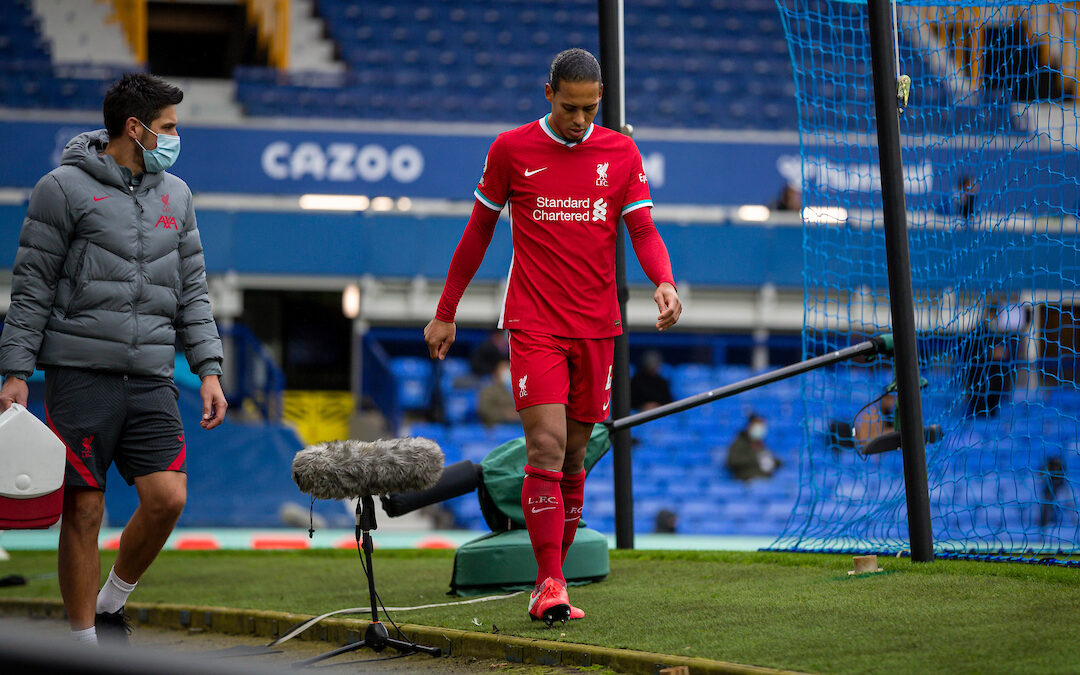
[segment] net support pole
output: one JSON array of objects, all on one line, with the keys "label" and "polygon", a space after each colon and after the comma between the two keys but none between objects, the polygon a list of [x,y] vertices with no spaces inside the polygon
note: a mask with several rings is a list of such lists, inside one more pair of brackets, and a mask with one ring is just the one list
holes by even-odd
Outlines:
[{"label": "net support pole", "polygon": [[733,396],[820,368],[860,357],[868,358],[880,354],[891,354],[893,349],[893,340],[891,334],[885,334],[837,351],[815,357],[771,371],[763,373],[711,390],[704,392],[625,417],[618,417],[606,425],[614,433],[676,413],[714,401]]},{"label": "net support pole", "polygon": [[[599,54],[603,84],[603,90],[600,108],[604,127],[625,133],[624,59],[623,0],[598,0]],[[629,380],[629,348],[626,330],[627,302],[629,294],[626,279],[625,228],[620,224],[617,228],[616,257],[616,286],[623,331],[615,340],[611,409],[614,418],[627,417],[630,411]],[[634,545],[631,439],[629,429],[615,432],[612,439],[614,476],[615,525],[616,548],[632,549]]]},{"label": "net support pole", "polygon": [[918,355],[916,339],[899,127],[898,86],[893,38],[894,24],[890,0],[868,0],[869,27],[885,238],[898,400],[898,420],[900,427],[911,557],[913,561],[928,562],[934,559],[922,417]]}]

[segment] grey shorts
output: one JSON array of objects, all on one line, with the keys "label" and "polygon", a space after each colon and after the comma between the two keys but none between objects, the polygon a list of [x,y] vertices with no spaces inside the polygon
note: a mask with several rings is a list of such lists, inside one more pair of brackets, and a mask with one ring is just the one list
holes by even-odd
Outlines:
[{"label": "grey shorts", "polygon": [[105,489],[107,469],[114,461],[119,472],[130,486],[137,477],[160,471],[186,471],[186,444],[177,402],[178,392],[173,380],[162,377],[132,376],[100,371],[50,367],[46,369],[45,406],[48,424],[67,446],[66,486]]}]

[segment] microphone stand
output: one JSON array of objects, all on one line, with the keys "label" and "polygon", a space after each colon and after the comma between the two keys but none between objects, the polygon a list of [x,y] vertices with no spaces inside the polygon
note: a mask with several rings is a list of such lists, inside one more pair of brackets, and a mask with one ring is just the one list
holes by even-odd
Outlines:
[{"label": "microphone stand", "polygon": [[410,641],[405,641],[389,637],[388,631],[378,618],[378,600],[375,587],[372,558],[373,542],[369,531],[377,529],[374,501],[371,495],[358,498],[356,510],[356,541],[360,543],[364,557],[366,574],[370,599],[371,621],[365,631],[363,639],[323,654],[298,662],[296,666],[305,666],[349,652],[367,647],[376,652],[381,652],[388,646],[406,654],[425,653],[437,658],[443,654],[440,648],[421,645]]}]

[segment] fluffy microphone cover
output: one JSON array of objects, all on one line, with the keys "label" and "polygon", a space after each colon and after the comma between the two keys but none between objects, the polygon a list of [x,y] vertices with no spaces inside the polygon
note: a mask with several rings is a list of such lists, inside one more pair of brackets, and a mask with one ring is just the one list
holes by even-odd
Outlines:
[{"label": "fluffy microphone cover", "polygon": [[440,478],[444,461],[443,453],[434,441],[424,438],[399,438],[366,442],[352,440],[334,441],[311,446],[297,453],[293,462],[293,478],[301,491],[321,499],[344,499],[426,489],[432,487]]}]

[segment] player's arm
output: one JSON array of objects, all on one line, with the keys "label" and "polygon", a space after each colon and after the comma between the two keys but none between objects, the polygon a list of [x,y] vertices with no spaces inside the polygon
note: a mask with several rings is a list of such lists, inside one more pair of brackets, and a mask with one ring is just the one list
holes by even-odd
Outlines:
[{"label": "player's arm", "polygon": [[623,217],[628,229],[635,254],[648,278],[657,286],[654,296],[659,312],[656,327],[660,332],[676,324],[682,312],[682,306],[674,283],[670,260],[666,247],[657,230],[648,206],[627,211]]},{"label": "player's arm", "polygon": [[51,174],[43,177],[33,189],[21,233],[13,269],[11,298],[0,346],[0,372],[5,378],[0,394],[0,413],[13,403],[26,404],[28,397],[26,381],[34,371],[45,328],[51,313],[62,268],[68,254],[74,227],[66,195],[56,178]]},{"label": "player's arm", "polygon": [[205,269],[205,261],[191,195],[188,190],[186,211],[178,246],[181,263],[181,294],[178,308],[177,329],[187,360],[201,380],[200,395],[203,405],[203,415],[199,425],[205,429],[211,429],[220,425],[224,420],[228,404],[220,384],[220,377],[222,373],[223,351],[209,300]]},{"label": "player's arm", "polygon": [[458,305],[463,294],[481,264],[492,239],[500,212],[477,199],[464,232],[452,258],[435,317],[425,328],[424,336],[431,358],[444,359],[456,336],[454,321]]}]

